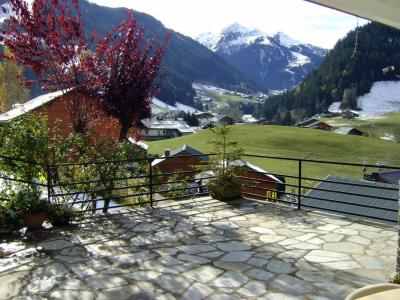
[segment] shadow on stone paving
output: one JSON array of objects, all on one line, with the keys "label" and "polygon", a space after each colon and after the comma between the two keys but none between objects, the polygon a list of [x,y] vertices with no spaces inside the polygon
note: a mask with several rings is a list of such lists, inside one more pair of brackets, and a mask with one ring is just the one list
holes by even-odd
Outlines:
[{"label": "shadow on stone paving", "polygon": [[143,208],[105,216],[91,216],[74,226],[61,229],[51,229],[30,233],[25,240],[9,239],[3,240],[0,247],[12,253],[0,261],[0,300],[19,296],[25,300],[29,295],[53,299],[197,299],[252,298],[257,299],[340,299],[356,288],[375,283],[386,282],[394,269],[394,264],[396,233],[392,230],[352,222],[345,219],[334,218],[250,201],[238,201],[227,204],[209,198],[194,202],[184,201],[174,204],[160,204],[153,209]]}]

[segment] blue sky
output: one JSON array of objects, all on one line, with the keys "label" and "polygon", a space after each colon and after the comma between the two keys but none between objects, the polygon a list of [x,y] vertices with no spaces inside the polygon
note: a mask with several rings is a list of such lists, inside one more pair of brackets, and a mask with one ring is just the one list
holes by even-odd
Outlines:
[{"label": "blue sky", "polygon": [[[218,32],[223,28],[232,23],[237,22],[249,28],[257,28],[267,33],[284,32],[293,38],[298,40],[327,48],[332,48],[338,39],[344,37],[348,31],[356,27],[358,18],[300,0],[246,0],[242,1],[232,0],[107,0],[90,0],[101,5],[116,7],[123,6],[147,13],[157,18],[168,27],[191,37],[195,37],[204,32]],[[365,20],[359,19],[359,24],[365,24]]]}]

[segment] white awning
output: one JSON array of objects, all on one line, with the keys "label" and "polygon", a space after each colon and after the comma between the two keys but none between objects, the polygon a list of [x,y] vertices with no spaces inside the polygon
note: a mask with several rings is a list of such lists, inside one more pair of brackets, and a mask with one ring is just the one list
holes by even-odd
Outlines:
[{"label": "white awning", "polygon": [[400,29],[400,0],[304,0],[310,2],[311,2],[341,11],[347,13],[384,24],[391,26],[395,28]]}]

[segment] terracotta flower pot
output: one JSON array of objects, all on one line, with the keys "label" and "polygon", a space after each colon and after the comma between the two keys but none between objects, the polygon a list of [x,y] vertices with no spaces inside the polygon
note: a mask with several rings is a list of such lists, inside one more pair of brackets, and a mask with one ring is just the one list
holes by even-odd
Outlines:
[{"label": "terracotta flower pot", "polygon": [[27,226],[29,230],[36,230],[41,228],[46,218],[46,214],[45,212],[41,212],[33,213],[26,212],[22,214],[22,218],[25,225],[26,226]]}]

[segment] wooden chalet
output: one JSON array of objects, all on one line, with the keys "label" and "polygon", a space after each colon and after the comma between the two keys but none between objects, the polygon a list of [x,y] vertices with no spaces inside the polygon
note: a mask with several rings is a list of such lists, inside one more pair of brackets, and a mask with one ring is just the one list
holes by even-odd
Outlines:
[{"label": "wooden chalet", "polygon": [[[0,123],[7,123],[14,119],[29,113],[34,112],[48,119],[48,124],[50,128],[54,128],[59,121],[59,129],[62,136],[66,136],[74,131],[73,124],[70,115],[67,102],[66,97],[63,93],[59,91],[37,97],[25,103],[16,105],[10,110],[0,115]],[[90,109],[93,117],[90,129],[94,130],[98,137],[116,140],[119,138],[120,126],[117,119],[107,116],[102,109],[100,104],[88,98],[82,96],[81,104],[86,109]]]}]

